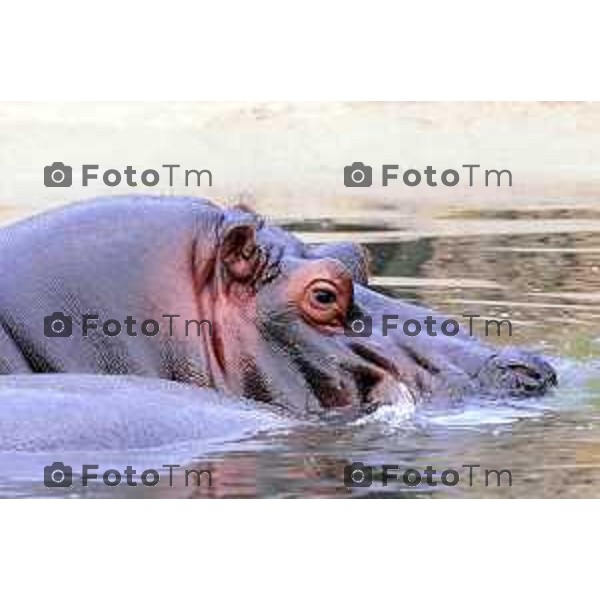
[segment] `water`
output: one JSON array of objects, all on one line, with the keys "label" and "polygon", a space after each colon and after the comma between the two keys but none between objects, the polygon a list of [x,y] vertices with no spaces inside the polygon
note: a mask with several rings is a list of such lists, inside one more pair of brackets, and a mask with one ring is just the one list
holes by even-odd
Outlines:
[{"label": "water", "polygon": [[[541,399],[489,401],[475,398],[447,407],[423,406],[412,411],[390,406],[352,421],[336,414],[321,422],[299,422],[224,441],[196,453],[188,467],[211,470],[213,487],[186,485],[182,476],[175,477],[171,485],[107,488],[101,485],[69,490],[66,495],[138,497],[600,497],[600,258],[599,211],[590,201],[575,198],[565,201],[562,208],[555,203],[517,203],[508,210],[491,210],[483,206],[437,205],[421,215],[402,203],[363,202],[363,214],[292,220],[282,215],[277,221],[311,241],[353,239],[367,244],[373,259],[373,282],[384,293],[428,306],[451,316],[473,311],[487,318],[511,318],[514,337],[489,338],[492,343],[524,346],[544,353],[556,366],[561,381],[558,390]],[[382,485],[382,464],[397,465],[400,478],[406,469],[435,469],[435,487],[422,484],[412,487],[394,479]],[[355,460],[375,467],[372,486],[349,489],[344,485],[344,468]],[[46,491],[41,484],[3,482],[3,495],[64,495],[64,491]],[[447,468],[457,470],[460,479],[456,485],[444,485],[439,477]],[[513,485],[508,486],[508,475],[490,475],[486,486],[485,470],[510,470]],[[469,483],[469,464],[480,464]]]}]

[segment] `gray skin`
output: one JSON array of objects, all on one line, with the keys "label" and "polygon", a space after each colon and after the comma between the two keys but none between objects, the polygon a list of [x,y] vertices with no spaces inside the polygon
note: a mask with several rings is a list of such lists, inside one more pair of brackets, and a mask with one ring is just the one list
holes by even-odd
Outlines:
[{"label": "gray skin", "polygon": [[[97,465],[98,481],[94,489],[112,490],[101,485],[101,474],[110,469],[124,470],[127,465],[135,471],[134,481],[141,487],[141,474],[147,469],[157,469],[163,472],[161,480],[166,482],[170,479],[163,465],[173,465],[192,468],[200,456],[209,461],[211,454],[223,451],[223,447],[241,449],[246,439],[254,439],[259,432],[274,432],[295,426],[297,420],[283,414],[262,403],[232,398],[207,388],[203,389],[200,402],[196,387],[165,380],[125,376],[62,374],[35,374],[31,375],[8,375],[0,378],[0,497],[39,495],[44,493],[45,474],[48,466],[58,461],[73,468],[72,486],[46,490],[51,495],[87,493],[80,480],[83,465]],[[141,488],[127,488],[124,475],[122,487],[134,493]]]},{"label": "gray skin", "polygon": [[[422,320],[430,311],[384,296],[368,287],[367,265],[362,248],[353,244],[307,245],[281,228],[266,225],[259,217],[243,209],[223,209],[207,201],[183,197],[167,198],[139,197],[103,198],[54,210],[0,230],[0,374],[50,373],[119,374],[172,380],[217,390],[231,397],[245,397],[279,406],[299,414],[333,408],[365,409],[396,400],[401,389],[417,401],[464,397],[471,394],[526,395],[542,394],[557,383],[555,372],[545,360],[520,350],[498,350],[462,333],[455,337],[404,336],[400,328],[384,336],[376,325],[370,338],[347,337],[343,329],[360,313],[371,315],[375,324],[380,324],[384,313]],[[81,328],[83,314],[99,314],[98,323],[133,316],[138,334],[107,337],[99,327],[84,338]],[[45,337],[44,318],[58,310],[73,319],[73,337]],[[160,322],[161,332],[153,338],[140,334],[140,323],[148,318]],[[211,320],[212,330],[203,325],[198,336],[194,326],[185,334],[184,319]],[[165,314],[180,315],[171,332]]]}]

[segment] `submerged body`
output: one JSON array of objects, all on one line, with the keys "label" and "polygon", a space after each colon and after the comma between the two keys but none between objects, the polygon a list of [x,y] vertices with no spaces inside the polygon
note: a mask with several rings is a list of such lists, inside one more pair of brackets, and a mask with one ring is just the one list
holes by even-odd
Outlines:
[{"label": "submerged body", "polygon": [[[159,471],[162,490],[177,482],[187,468],[193,468],[196,457],[208,457],[226,448],[241,450],[246,440],[256,439],[256,434],[290,430],[297,422],[256,402],[230,398],[214,390],[204,389],[199,403],[197,389],[191,386],[159,379],[122,376],[61,374],[3,376],[0,382],[0,497],[44,494],[45,487],[50,488],[46,494],[94,495],[103,489],[108,493],[116,488],[103,485],[103,473],[114,470],[121,474],[118,494],[154,489],[143,484],[143,474],[147,469]],[[207,489],[214,484],[218,493],[219,482],[203,476],[199,482],[193,480],[189,489]],[[84,465],[88,465],[90,476],[88,484],[83,483]],[[57,478],[56,468],[66,473],[66,479]]]},{"label": "submerged body", "polygon": [[[383,296],[368,287],[367,261],[361,248],[353,244],[308,245],[280,228],[268,226],[258,216],[241,209],[223,209],[203,199],[138,197],[100,199],[55,210],[0,230],[0,374],[59,373],[130,375],[166,379],[278,405],[297,413],[347,407],[365,409],[396,400],[399,390],[408,391],[415,402],[481,393],[526,395],[543,393],[557,382],[553,369],[542,358],[516,350],[500,351],[462,333],[454,337],[405,336],[399,328],[384,336],[375,329],[370,337],[348,337],[346,333],[352,320],[365,313],[380,323],[382,314],[397,314],[400,319],[423,318],[427,310]],[[59,312],[73,328],[58,334],[47,329],[48,319]],[[161,324],[157,335],[143,335],[139,326],[148,319]],[[119,335],[107,335],[101,326],[111,320],[122,324]],[[125,322],[134,319],[136,335],[129,335]]]}]

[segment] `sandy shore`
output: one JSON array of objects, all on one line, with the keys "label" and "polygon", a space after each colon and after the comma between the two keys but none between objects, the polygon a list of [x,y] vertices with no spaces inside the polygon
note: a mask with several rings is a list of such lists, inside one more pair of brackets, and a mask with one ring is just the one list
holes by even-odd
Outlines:
[{"label": "sandy shore", "polygon": [[[171,188],[164,177],[151,193],[200,195],[226,202],[242,200],[271,215],[297,218],[361,214],[382,203],[402,202],[404,210],[419,212],[438,204],[500,202],[505,206],[540,201],[567,204],[571,201],[596,203],[600,186],[600,103],[370,103],[97,103],[0,103],[0,220],[6,221],[53,206],[92,196],[147,191],[122,184],[111,189],[96,181],[84,188],[80,184],[81,163],[99,164],[102,170],[130,165],[141,170],[172,162],[188,169],[211,169],[214,185],[188,188],[179,183]],[[343,184],[343,166],[358,160],[377,166],[385,163],[400,164],[400,169],[433,167],[440,171],[471,162],[490,169],[511,169],[514,187],[468,187],[466,175],[456,187],[422,185],[413,188],[397,183],[384,188],[379,182],[367,189],[347,189]],[[71,188],[46,188],[43,184],[43,167],[57,160],[74,165],[75,183]]]}]

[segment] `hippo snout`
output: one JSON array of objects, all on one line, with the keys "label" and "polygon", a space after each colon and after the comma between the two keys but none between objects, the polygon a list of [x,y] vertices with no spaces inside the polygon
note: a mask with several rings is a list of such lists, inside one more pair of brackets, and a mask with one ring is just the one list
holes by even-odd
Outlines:
[{"label": "hippo snout", "polygon": [[477,375],[477,379],[484,389],[496,389],[508,391],[511,395],[520,396],[533,396],[545,394],[550,388],[557,386],[558,378],[555,370],[547,361],[537,355],[524,351],[510,348],[490,357],[485,363]]}]

